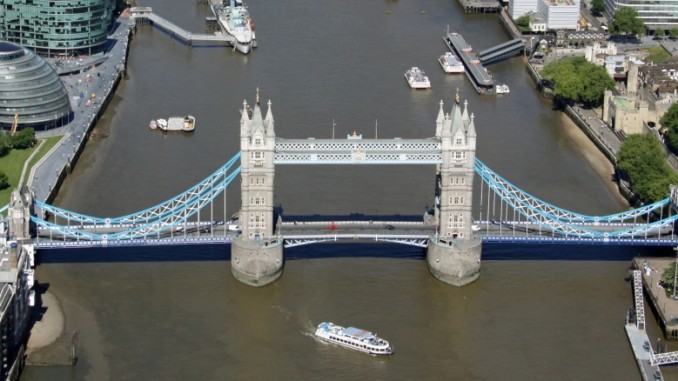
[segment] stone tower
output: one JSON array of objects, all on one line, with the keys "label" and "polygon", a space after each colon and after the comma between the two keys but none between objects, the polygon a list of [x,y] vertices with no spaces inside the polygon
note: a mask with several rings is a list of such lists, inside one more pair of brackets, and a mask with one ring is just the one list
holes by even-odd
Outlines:
[{"label": "stone tower", "polygon": [[244,101],[240,125],[241,151],[241,207],[239,220],[242,233],[234,239],[231,248],[231,259],[232,273],[239,281],[252,286],[261,286],[269,284],[281,276],[283,263],[282,250],[282,240],[274,234],[274,179],[275,171],[274,164],[275,140],[274,121],[269,100],[266,117],[262,119],[262,114],[259,103],[259,95],[257,91],[257,100],[252,111],[251,120],[248,111],[248,105]]},{"label": "stone tower", "polygon": [[444,114],[442,100],[436,123],[436,136],[442,143],[442,164],[438,165],[436,173],[436,198],[434,216],[438,232],[429,240],[427,252],[427,264],[432,275],[444,282],[459,286],[472,282],[479,276],[481,251],[482,247],[480,238],[475,236],[472,227],[472,210],[473,182],[475,171],[476,134],[473,115],[469,116],[465,101],[462,112],[458,96],[450,114]]},{"label": "stone tower", "polygon": [[13,189],[11,195],[10,206],[8,214],[9,216],[9,239],[19,241],[29,240],[32,239],[31,224],[31,217],[33,213],[33,195],[29,188],[24,186]]}]

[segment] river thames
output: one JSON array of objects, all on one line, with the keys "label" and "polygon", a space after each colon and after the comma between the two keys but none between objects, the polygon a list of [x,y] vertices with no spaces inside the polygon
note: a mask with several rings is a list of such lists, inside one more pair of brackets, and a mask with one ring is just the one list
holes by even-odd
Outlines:
[{"label": "river thames", "polygon": [[[21,380],[313,380],[637,380],[640,376],[623,329],[625,313],[632,305],[631,288],[624,279],[632,257],[637,254],[664,254],[661,250],[613,247],[486,245],[480,280],[462,288],[451,287],[429,276],[421,249],[390,245],[314,245],[285,251],[287,260],[281,280],[258,290],[238,283],[230,274],[229,247],[200,247],[55,251],[41,255],[36,279],[60,299],[66,315],[66,330],[79,332],[78,362],[74,368],[27,368]],[[419,138],[433,136],[440,99],[448,112],[458,89],[475,117],[479,158],[511,182],[543,200],[584,214],[608,214],[629,208],[611,185],[611,171],[592,145],[539,94],[526,72],[523,57],[489,66],[497,81],[510,85],[510,96],[478,96],[465,76],[444,75],[436,58],[447,50],[441,36],[447,28],[461,32],[476,52],[507,40],[496,15],[465,15],[455,1],[343,0],[289,2],[252,1],[248,6],[257,26],[258,49],[246,56],[227,48],[189,48],[150,26],[140,26],[131,44],[127,76],[54,204],[85,214],[119,216],[150,207],[184,191],[213,172],[239,150],[239,122],[243,99],[253,104],[258,86],[263,104],[271,99],[277,136],[288,138],[331,138],[334,119],[337,138],[355,132],[374,138],[376,123],[379,137]],[[414,166],[288,166],[276,168],[276,201],[287,215],[364,213],[418,215],[433,202],[434,168]],[[315,341],[314,327],[322,321],[367,328],[391,341],[396,355],[377,358]],[[189,30],[202,33],[209,8],[194,1],[147,0],[155,12]],[[197,116],[194,134],[165,134],[147,129],[149,120],[184,114]],[[412,65],[424,69],[432,81],[432,90],[411,91],[402,75]],[[239,186],[236,180],[228,191],[228,215],[239,209]],[[677,370],[664,368],[666,379],[678,380]]]}]

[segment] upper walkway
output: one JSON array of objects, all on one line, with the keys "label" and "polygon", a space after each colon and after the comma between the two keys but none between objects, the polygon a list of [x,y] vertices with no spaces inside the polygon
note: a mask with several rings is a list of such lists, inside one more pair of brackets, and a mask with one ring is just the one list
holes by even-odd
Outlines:
[{"label": "upper walkway", "polygon": [[516,38],[479,52],[478,57],[480,61],[483,65],[487,65],[521,54],[525,48],[526,44],[525,40],[521,38]]},{"label": "upper walkway", "polygon": [[234,37],[230,35],[221,33],[209,34],[191,33],[171,22],[154,13],[151,7],[132,7],[130,10],[130,16],[136,19],[148,20],[155,26],[164,30],[174,37],[189,45],[232,45],[235,41]]}]

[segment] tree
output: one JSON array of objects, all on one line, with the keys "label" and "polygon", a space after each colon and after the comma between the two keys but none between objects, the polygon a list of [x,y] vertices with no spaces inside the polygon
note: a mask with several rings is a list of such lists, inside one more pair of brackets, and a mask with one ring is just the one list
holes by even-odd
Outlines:
[{"label": "tree", "polygon": [[591,12],[595,14],[601,14],[605,9],[604,0],[592,0],[591,5]]},{"label": "tree", "polygon": [[671,39],[674,39],[678,38],[678,28],[674,28],[676,27],[669,29],[669,34]]},{"label": "tree", "polygon": [[12,148],[19,149],[26,149],[31,147],[36,143],[34,128],[24,128],[14,134],[11,138],[11,142]]},{"label": "tree", "polygon": [[587,61],[582,57],[568,57],[558,61],[552,62],[546,65],[541,73],[543,78],[553,83],[556,97],[561,101],[568,103],[576,102],[595,107],[602,104],[604,92],[605,90],[614,88],[615,82],[608,74],[604,67],[593,64]]},{"label": "tree", "polygon": [[669,149],[673,152],[678,152],[678,104],[674,102],[671,106],[659,121],[663,128],[665,138],[665,142]]},{"label": "tree", "polygon": [[10,185],[8,177],[4,172],[0,171],[0,190],[8,188]]},{"label": "tree", "polygon": [[669,193],[669,185],[678,183],[678,175],[669,166],[666,162],[666,153],[658,140],[652,134],[630,135],[623,143],[617,155],[617,165],[628,177],[633,191],[639,198],[641,202],[650,203],[658,201],[667,197]]},{"label": "tree", "polygon": [[639,18],[636,9],[629,7],[620,7],[615,13],[614,20],[610,26],[610,32],[614,35],[628,35],[637,36],[643,34],[645,29],[643,20]]},{"label": "tree", "polygon": [[659,28],[654,31],[654,36],[656,39],[660,39],[660,40],[664,38],[665,34],[665,33],[664,29]]},{"label": "tree", "polygon": [[526,14],[516,19],[516,25],[521,28],[524,29],[529,29],[530,16]]},{"label": "tree", "polygon": [[5,131],[0,130],[0,157],[7,155],[11,149],[10,140],[10,139],[7,132]]},{"label": "tree", "polygon": [[664,288],[668,294],[669,293],[673,295],[675,276],[676,266],[675,262],[665,269],[661,278]]}]

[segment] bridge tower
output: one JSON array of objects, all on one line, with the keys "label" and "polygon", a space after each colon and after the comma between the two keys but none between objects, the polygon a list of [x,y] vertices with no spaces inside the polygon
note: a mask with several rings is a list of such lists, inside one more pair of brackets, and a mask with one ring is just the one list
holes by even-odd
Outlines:
[{"label": "bridge tower", "polygon": [[28,187],[22,186],[14,189],[11,194],[9,213],[9,239],[17,241],[32,240],[31,227],[31,217],[33,210],[33,203],[34,199],[32,194]]},{"label": "bridge tower", "polygon": [[241,150],[241,207],[239,220],[242,233],[233,240],[231,247],[231,266],[234,277],[245,284],[257,287],[266,285],[278,279],[282,274],[283,260],[282,239],[274,234],[274,162],[275,140],[274,121],[269,100],[266,117],[263,119],[259,103],[259,93],[250,118],[247,105],[244,101],[240,126]]},{"label": "bridge tower", "polygon": [[476,134],[473,114],[469,118],[466,101],[461,111],[458,93],[450,115],[444,113],[442,100],[436,123],[436,137],[441,141],[442,151],[442,163],[436,167],[436,196],[434,216],[437,227],[436,234],[429,239],[427,251],[427,264],[432,275],[446,283],[462,287],[479,277],[481,251],[482,247],[480,238],[475,235],[472,229],[472,202],[475,167]]}]

